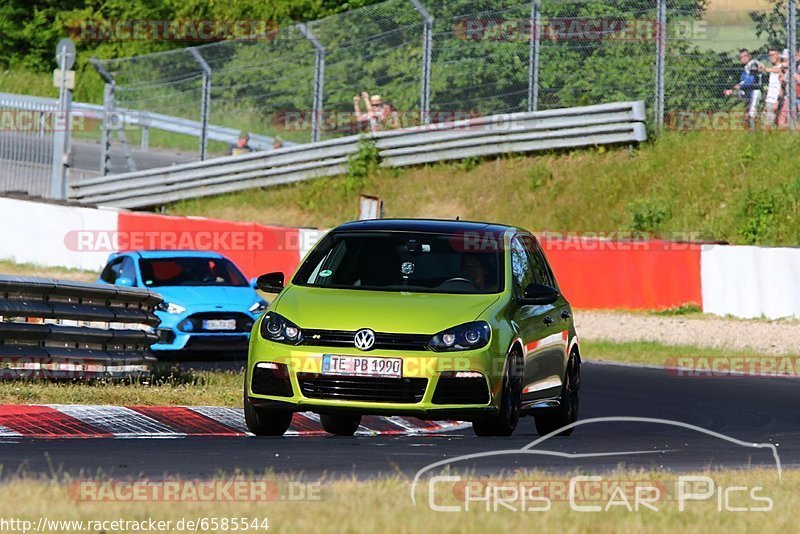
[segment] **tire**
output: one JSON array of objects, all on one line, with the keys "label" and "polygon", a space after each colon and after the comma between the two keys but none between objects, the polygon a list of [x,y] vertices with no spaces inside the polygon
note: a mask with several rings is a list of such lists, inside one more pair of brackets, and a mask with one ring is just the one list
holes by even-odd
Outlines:
[{"label": "tire", "polygon": [[518,424],[521,412],[522,368],[522,355],[516,348],[509,356],[508,363],[503,381],[499,413],[494,417],[476,420],[472,424],[473,430],[476,435],[482,437],[496,436],[507,437],[512,435]]},{"label": "tire", "polygon": [[328,433],[339,436],[353,436],[360,424],[361,420],[361,415],[338,414],[334,415],[330,414],[320,414],[320,421],[323,428]]},{"label": "tire", "polygon": [[245,390],[244,399],[244,412],[246,425],[249,431],[257,436],[282,436],[288,429],[292,421],[293,416],[293,412],[289,411],[272,409],[254,406],[249,402]]},{"label": "tire", "polygon": [[[560,406],[554,410],[535,415],[536,430],[541,437],[556,431],[578,420],[580,384],[580,360],[576,353],[572,353],[568,362],[564,383],[560,397]],[[575,428],[569,428],[556,435],[560,436],[570,436]]]}]

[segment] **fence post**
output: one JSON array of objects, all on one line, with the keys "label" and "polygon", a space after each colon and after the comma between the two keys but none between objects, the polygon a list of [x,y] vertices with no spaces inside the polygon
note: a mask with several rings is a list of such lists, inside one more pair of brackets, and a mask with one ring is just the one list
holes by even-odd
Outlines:
[{"label": "fence post", "polygon": [[88,60],[105,82],[103,102],[103,114],[101,138],[100,172],[102,176],[107,176],[110,172],[111,144],[111,134],[110,130],[111,116],[115,107],[114,100],[115,83],[113,77],[97,57],[93,57]]},{"label": "fence post", "polygon": [[656,61],[655,84],[654,115],[655,130],[659,133],[663,130],[664,124],[665,102],[665,82],[667,23],[667,0],[657,0],[656,27]]},{"label": "fence post", "polygon": [[529,63],[528,112],[538,111],[540,55],[541,37],[541,0],[533,0],[531,8],[531,24],[529,40],[530,40]]},{"label": "fence post", "polygon": [[315,49],[315,67],[314,90],[312,109],[312,142],[319,142],[321,138],[321,123],[323,108],[324,82],[325,58],[325,48],[309,29],[306,24],[298,24],[299,30]]},{"label": "fence post", "polygon": [[[788,42],[790,73],[797,73],[797,9],[796,0],[788,0],[787,32]],[[797,93],[795,81],[791,79],[788,84],[789,114],[789,125],[792,130],[797,127]]]},{"label": "fence post", "polygon": [[410,0],[414,7],[420,14],[423,18],[423,58],[421,88],[420,103],[420,120],[421,124],[430,124],[430,90],[431,72],[432,40],[433,26],[434,18],[419,0]]},{"label": "fence post", "polygon": [[199,146],[200,144],[200,160],[206,160],[208,140],[208,128],[210,108],[210,87],[212,70],[200,53],[196,48],[190,46],[189,50],[203,71],[202,79],[201,98],[201,132]]}]

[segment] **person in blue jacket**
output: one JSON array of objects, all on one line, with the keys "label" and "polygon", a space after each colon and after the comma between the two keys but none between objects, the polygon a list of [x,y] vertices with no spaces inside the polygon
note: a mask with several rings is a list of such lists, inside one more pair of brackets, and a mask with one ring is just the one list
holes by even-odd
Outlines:
[{"label": "person in blue jacket", "polygon": [[758,109],[762,94],[764,67],[757,61],[753,59],[751,52],[747,49],[741,49],[739,55],[739,60],[743,67],[739,83],[732,88],[734,89],[725,92],[726,95],[730,95],[737,91],[746,104],[746,114],[748,125],[751,129],[755,128]]}]

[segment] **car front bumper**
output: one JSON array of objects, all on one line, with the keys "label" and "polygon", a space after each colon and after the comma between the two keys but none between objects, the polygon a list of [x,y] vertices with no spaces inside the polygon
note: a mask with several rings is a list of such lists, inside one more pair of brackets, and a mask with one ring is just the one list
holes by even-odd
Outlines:
[{"label": "car front bumper", "polygon": [[[388,415],[407,415],[427,419],[452,419],[470,420],[497,414],[504,356],[494,355],[489,346],[480,350],[446,353],[387,350],[363,352],[353,348],[335,348],[291,346],[266,341],[256,334],[251,342],[247,368],[246,391],[247,400],[251,405],[290,411],[310,411],[318,413],[350,413]],[[396,358],[403,359],[402,378],[374,379],[367,377],[344,377],[322,374],[322,362],[324,354]],[[446,381],[461,380],[447,374],[460,371],[481,373],[482,377],[472,379],[482,381],[485,400],[479,403],[443,403],[441,394],[437,397],[437,388]],[[261,394],[253,385],[258,364],[277,365],[279,369],[271,370],[289,385],[281,395]],[[396,381],[413,382],[416,391],[402,402],[379,400],[387,395],[381,389],[381,379],[388,388],[398,388]],[[376,398],[355,400],[349,396],[367,397],[370,391],[380,391]],[[324,386],[314,387],[317,380],[325,381]],[[262,379],[256,374],[256,382]]]}]

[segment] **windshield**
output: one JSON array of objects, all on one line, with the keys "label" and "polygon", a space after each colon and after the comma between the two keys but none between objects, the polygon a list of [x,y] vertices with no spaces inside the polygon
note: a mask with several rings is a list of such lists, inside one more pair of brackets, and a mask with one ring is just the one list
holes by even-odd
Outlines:
[{"label": "windshield", "polygon": [[317,246],[302,265],[292,282],[297,285],[337,288],[438,293],[488,294],[503,291],[503,269],[502,236],[482,235],[480,240],[466,240],[463,235],[387,231],[383,232],[344,232],[328,234]]},{"label": "windshield", "polygon": [[149,287],[170,286],[233,286],[237,287],[248,286],[247,281],[235,265],[227,259],[195,257],[175,257],[177,258],[139,259],[142,278],[145,286]]}]

